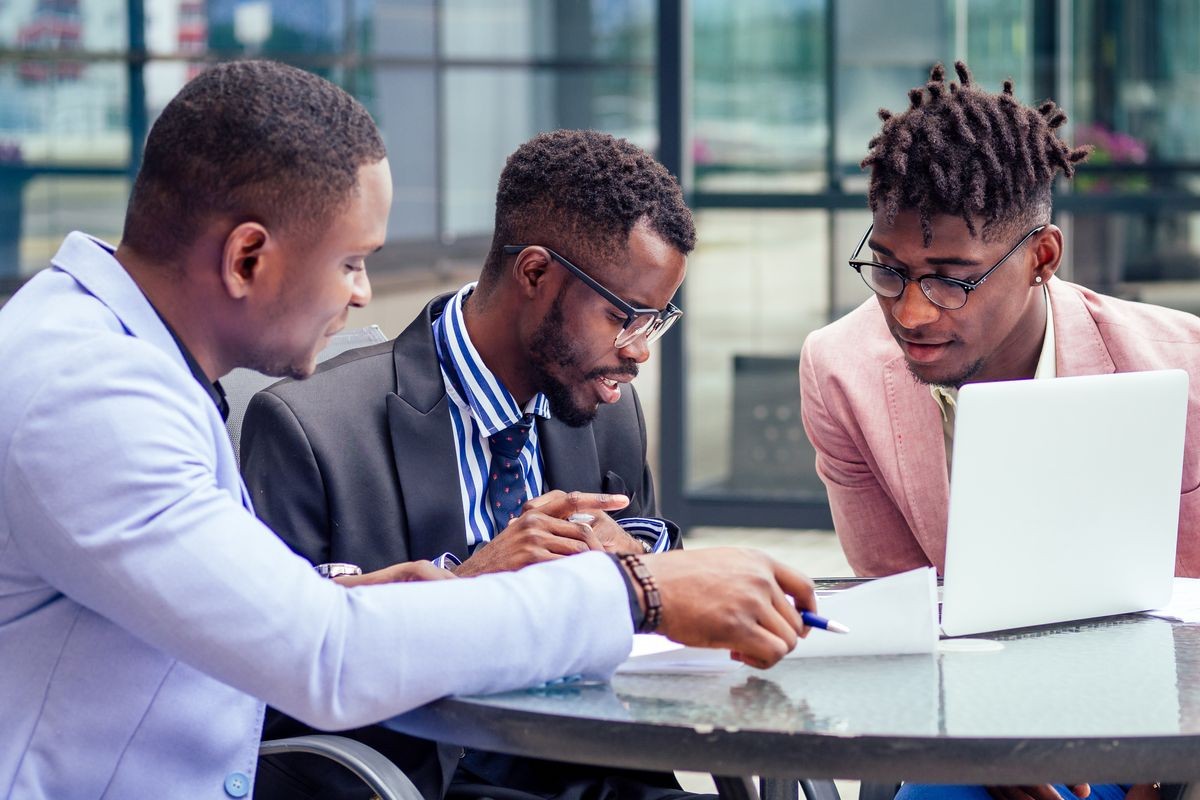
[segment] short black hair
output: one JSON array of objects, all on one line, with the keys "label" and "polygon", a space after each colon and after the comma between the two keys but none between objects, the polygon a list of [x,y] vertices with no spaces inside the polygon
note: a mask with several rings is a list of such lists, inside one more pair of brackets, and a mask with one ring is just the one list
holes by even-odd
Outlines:
[{"label": "short black hair", "polygon": [[228,62],[211,67],[192,80],[168,103],[150,131],[128,206],[122,244],[150,259],[165,263],[176,259],[214,219],[227,217],[236,223],[253,220],[272,228],[289,229],[302,221],[309,230],[320,231],[322,221],[356,189],[359,167],[381,161],[387,154],[378,129],[366,109],[342,89],[311,73],[268,60]]},{"label": "short black hair", "polygon": [[502,261],[502,246],[513,244],[540,244],[555,250],[568,258],[581,260],[580,265],[602,261],[606,251],[623,250],[633,227],[643,221],[666,242],[685,255],[695,247],[695,226],[677,180],[647,152],[626,140],[591,130],[559,130],[540,134],[524,144],[509,157],[499,179],[493,243],[484,268],[484,279],[495,278]]},{"label": "short black hair", "polygon": [[869,142],[870,153],[860,165],[871,170],[869,200],[872,212],[881,212],[890,225],[901,210],[916,210],[919,214],[926,248],[932,241],[931,217],[942,214],[962,217],[972,235],[977,235],[975,220],[983,219],[983,239],[1015,235],[1018,229],[1050,221],[1052,181],[1060,170],[1068,179],[1074,174],[1074,165],[1089,156],[1091,146],[1071,148],[1056,133],[1068,117],[1051,99],[1031,108],[1015,100],[1012,80],[1004,80],[1002,92],[996,95],[977,88],[965,63],[956,61],[955,67],[960,83],[945,84],[945,68],[939,63],[932,68],[928,84],[909,90],[910,107],[898,116],[880,108],[881,132]]}]

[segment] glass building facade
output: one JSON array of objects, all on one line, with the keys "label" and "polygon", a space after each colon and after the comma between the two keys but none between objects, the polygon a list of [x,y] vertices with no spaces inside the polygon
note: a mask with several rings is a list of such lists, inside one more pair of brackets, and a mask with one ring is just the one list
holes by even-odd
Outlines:
[{"label": "glass building facade", "polygon": [[373,276],[434,269],[447,262],[480,263],[490,235],[495,181],[507,153],[536,132],[559,127],[601,128],[652,150],[683,180],[700,234],[680,303],[688,311],[680,328],[663,340],[658,483],[666,511],[682,523],[827,527],[829,515],[799,418],[796,360],[805,335],[868,298],[845,259],[869,222],[859,161],[878,126],[877,108],[904,108],[907,89],[923,82],[933,61],[965,60],[988,89],[1011,76],[1022,101],[1054,97],[1071,115],[1067,138],[1097,145],[1095,158],[1057,192],[1055,219],[1068,236],[1063,275],[1097,290],[1195,311],[1200,299],[1200,0],[914,0],[901,4],[870,0],[175,0],[0,0],[0,292],[9,291],[46,264],[65,232],[78,228],[116,242],[145,135],[161,107],[207,62],[255,55],[282,60],[327,76],[364,101],[385,131],[396,186],[388,244],[371,265]]}]

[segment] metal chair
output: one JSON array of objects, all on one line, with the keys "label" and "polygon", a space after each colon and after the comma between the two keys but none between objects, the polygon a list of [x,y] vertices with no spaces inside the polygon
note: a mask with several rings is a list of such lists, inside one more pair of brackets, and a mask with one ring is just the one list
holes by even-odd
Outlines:
[{"label": "metal chair", "polygon": [[324,734],[311,735],[261,742],[259,756],[271,756],[289,753],[303,753],[321,756],[332,760],[351,771],[369,787],[380,800],[423,800],[419,791],[401,770],[392,762],[373,748],[358,741],[340,736]]}]

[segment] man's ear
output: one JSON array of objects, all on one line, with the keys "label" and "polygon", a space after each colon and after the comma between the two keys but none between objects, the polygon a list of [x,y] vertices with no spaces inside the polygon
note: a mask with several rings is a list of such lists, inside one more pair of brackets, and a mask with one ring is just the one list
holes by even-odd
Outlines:
[{"label": "man's ear", "polygon": [[539,293],[544,293],[547,287],[547,282],[551,280],[551,257],[544,247],[531,246],[524,249],[515,258],[511,270],[511,274],[521,294],[529,299],[534,299]]},{"label": "man's ear", "polygon": [[[1033,252],[1035,256],[1033,276],[1031,282],[1043,283],[1054,275],[1060,264],[1063,251],[1063,238],[1061,229],[1057,225],[1050,224],[1036,235],[1031,243]],[[1041,277],[1041,281],[1036,280]]]},{"label": "man's ear", "polygon": [[263,273],[264,259],[274,248],[272,239],[267,229],[262,224],[255,222],[245,222],[236,226],[226,237],[221,255],[221,280],[230,296],[236,299],[243,299],[252,292],[256,282]]}]

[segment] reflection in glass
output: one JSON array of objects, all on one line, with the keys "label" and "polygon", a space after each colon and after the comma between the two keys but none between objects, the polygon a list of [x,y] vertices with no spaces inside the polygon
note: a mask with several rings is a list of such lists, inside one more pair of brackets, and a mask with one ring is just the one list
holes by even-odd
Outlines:
[{"label": "reflection in glass", "polygon": [[724,0],[698,0],[693,4],[694,62],[692,155],[698,188],[714,191],[813,191],[824,187],[823,167],[826,137],[824,75],[824,3],[812,0],[764,1],[729,3]]},{"label": "reflection in glass", "polygon": [[509,153],[538,132],[560,128],[600,129],[649,149],[653,147],[656,115],[653,76],[635,70],[565,71],[513,69],[451,68],[445,71],[443,82],[445,125],[443,152],[454,155],[445,162],[444,236],[454,238],[490,233],[493,222],[496,180]]},{"label": "reflection in glass", "polygon": [[[116,63],[77,63],[67,72],[57,68],[64,62],[23,62],[0,66],[0,163],[99,165],[121,165],[127,161],[129,150],[129,133],[127,125],[127,81],[123,65]],[[39,70],[31,72],[25,68],[35,64]]]},{"label": "reflection in glass", "polygon": [[[67,52],[118,52],[128,47],[126,2],[122,0],[27,0],[0,4],[0,46],[17,50]],[[68,77],[79,67],[79,63],[67,61],[55,62],[24,62],[21,72],[32,81]]]},{"label": "reflection in glass", "polygon": [[688,417],[687,443],[689,488],[708,493],[735,493],[759,496],[823,496],[824,490],[814,472],[814,454],[800,424],[797,362],[802,341],[809,332],[826,323],[829,286],[828,253],[826,249],[828,216],[825,212],[747,212],[714,210],[697,213],[698,247],[689,260],[686,295],[689,318],[685,326]]},{"label": "reflection in glass", "polygon": [[552,0],[442,0],[443,53],[449,58],[488,58],[505,60],[558,59],[574,61],[596,60],[624,64],[639,63],[647,66],[653,61],[656,30],[656,3],[652,0],[574,0],[567,2]]},{"label": "reflection in glass", "polygon": [[907,90],[924,84],[935,60],[950,66],[957,58],[968,62],[975,81],[990,91],[998,91],[1005,77],[1015,81],[1017,95],[1026,102],[1038,100],[1032,82],[1033,3],[1029,0],[1013,2],[965,2],[947,3],[940,0],[911,0],[901,13],[874,0],[849,0],[838,3],[837,62],[837,162],[846,174],[858,174],[858,163],[866,154],[868,141],[879,131],[880,122],[875,112],[882,106],[898,113],[907,107]]},{"label": "reflection in glass", "polygon": [[23,188],[22,199],[23,209],[19,250],[20,275],[28,276],[45,267],[60,245],[65,233],[76,228],[116,245],[121,235],[129,187],[128,179],[107,177],[68,177],[46,176],[29,180]]}]

